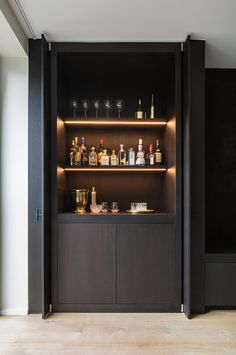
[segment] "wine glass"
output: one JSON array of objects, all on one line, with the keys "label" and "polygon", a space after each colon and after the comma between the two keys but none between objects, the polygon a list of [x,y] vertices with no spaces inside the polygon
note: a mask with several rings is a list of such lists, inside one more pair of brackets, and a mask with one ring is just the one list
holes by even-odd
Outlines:
[{"label": "wine glass", "polygon": [[107,118],[109,118],[109,113],[112,109],[112,100],[108,98],[106,100],[105,98],[103,105],[104,103],[104,108],[106,111]]},{"label": "wine glass", "polygon": [[122,117],[121,116],[121,113],[124,109],[124,102],[123,100],[118,98],[117,100],[116,98],[115,105],[118,111],[118,118]]},{"label": "wine glass", "polygon": [[115,213],[119,212],[119,206],[118,202],[112,202],[111,204],[111,208],[110,209],[112,213]]},{"label": "wine glass", "polygon": [[84,117],[87,118],[87,112],[90,108],[90,103],[88,99],[85,98],[81,100],[81,108],[83,109],[84,113]]},{"label": "wine glass", "polygon": [[79,107],[79,102],[77,98],[73,97],[70,99],[70,106],[73,110],[73,116],[76,117]]},{"label": "wine glass", "polygon": [[95,111],[95,117],[98,118],[98,112],[101,108],[102,104],[101,106],[101,101],[98,99],[94,99],[92,103],[93,107]]}]

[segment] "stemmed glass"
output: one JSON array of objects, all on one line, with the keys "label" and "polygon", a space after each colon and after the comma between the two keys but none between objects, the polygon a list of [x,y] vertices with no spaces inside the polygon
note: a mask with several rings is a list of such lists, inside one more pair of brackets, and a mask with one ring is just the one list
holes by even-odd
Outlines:
[{"label": "stemmed glass", "polygon": [[98,99],[94,99],[92,103],[93,107],[95,111],[95,115],[97,119],[98,117],[98,113],[101,108],[102,104],[101,106],[101,101]]},{"label": "stemmed glass", "polygon": [[78,112],[79,107],[79,103],[78,99],[77,99],[73,97],[73,98],[70,99],[70,106],[73,110],[73,114],[75,118]]},{"label": "stemmed glass", "polygon": [[109,113],[112,109],[112,100],[108,98],[106,99],[105,99],[103,104],[104,106],[104,108],[106,111],[107,118],[109,118]]},{"label": "stemmed glass", "polygon": [[118,111],[118,118],[122,117],[121,116],[121,113],[124,109],[124,101],[121,99],[116,99],[115,104],[116,107]]},{"label": "stemmed glass", "polygon": [[83,109],[84,113],[84,117],[87,118],[87,112],[90,108],[90,104],[88,99],[85,98],[81,100],[81,108]]}]

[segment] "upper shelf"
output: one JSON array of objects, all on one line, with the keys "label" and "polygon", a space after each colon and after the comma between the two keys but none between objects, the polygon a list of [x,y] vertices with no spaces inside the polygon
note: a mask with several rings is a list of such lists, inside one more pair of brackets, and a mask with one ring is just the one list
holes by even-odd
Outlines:
[{"label": "upper shelf", "polygon": [[64,124],[68,126],[72,126],[76,125],[80,126],[134,126],[138,127],[141,126],[143,127],[166,126],[168,122],[164,119],[155,119],[151,120],[149,119],[145,119],[139,120],[134,118],[132,119],[128,119],[124,118],[120,119],[99,118],[89,118],[87,119],[83,118],[79,119],[73,118],[64,118],[63,120]]}]

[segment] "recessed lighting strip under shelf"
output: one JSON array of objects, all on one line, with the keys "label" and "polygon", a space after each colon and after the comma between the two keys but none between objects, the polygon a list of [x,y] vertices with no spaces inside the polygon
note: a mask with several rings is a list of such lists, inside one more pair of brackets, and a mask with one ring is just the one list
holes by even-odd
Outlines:
[{"label": "recessed lighting strip under shelf", "polygon": [[124,125],[126,126],[130,126],[134,125],[135,126],[163,126],[167,125],[167,121],[162,120],[158,121],[144,121],[132,120],[134,121],[128,120],[121,121],[107,120],[64,120],[64,124],[67,125],[115,125],[120,126]]},{"label": "recessed lighting strip under shelf", "polygon": [[125,168],[111,168],[113,167],[106,168],[102,168],[96,167],[98,168],[64,168],[64,171],[73,172],[85,172],[91,171],[104,172],[108,171],[113,172],[117,171],[121,172],[129,172],[133,171],[137,172],[166,172],[167,170],[167,168]]}]

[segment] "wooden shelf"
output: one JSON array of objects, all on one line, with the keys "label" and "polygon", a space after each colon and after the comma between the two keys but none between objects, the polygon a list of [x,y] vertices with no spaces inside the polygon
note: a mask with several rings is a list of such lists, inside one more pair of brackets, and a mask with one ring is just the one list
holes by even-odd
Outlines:
[{"label": "wooden shelf", "polygon": [[167,121],[166,119],[153,119],[155,120],[145,119],[140,120],[133,118],[129,119],[123,118],[125,119],[121,119],[95,118],[82,119],[72,118],[64,118],[63,121],[66,126],[120,126],[128,126],[145,127],[166,126],[168,122]]},{"label": "wooden shelf", "polygon": [[74,167],[68,166],[64,167],[64,171],[69,172],[82,172],[95,171],[100,172],[104,171],[111,172],[152,172],[165,173],[167,170],[166,166],[160,165],[162,166],[132,166],[126,165],[128,166],[82,166]]},{"label": "wooden shelf", "polygon": [[161,224],[170,224],[175,223],[175,214],[167,213],[162,213],[156,212],[148,214],[144,213],[145,214],[134,214],[126,213],[121,211],[117,213],[102,213],[96,214],[88,212],[83,214],[71,213],[58,213],[58,223],[100,223],[109,224],[124,223],[140,224],[144,223]]}]

